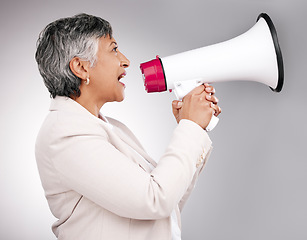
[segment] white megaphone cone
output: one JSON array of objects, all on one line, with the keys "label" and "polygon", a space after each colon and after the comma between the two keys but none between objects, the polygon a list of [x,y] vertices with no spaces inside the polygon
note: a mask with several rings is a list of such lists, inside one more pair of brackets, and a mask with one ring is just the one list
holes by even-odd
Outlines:
[{"label": "white megaphone cone", "polygon": [[[157,57],[156,59],[143,63],[140,66],[143,76],[145,88],[147,92],[159,92],[169,90],[174,90],[177,99],[181,99],[193,89],[201,84],[228,81],[256,81],[268,85],[274,92],[280,92],[283,85],[284,77],[283,62],[276,31],[272,21],[267,14],[263,13],[258,16],[256,24],[249,30],[245,33],[233,39],[220,43],[185,52],[162,58]],[[209,124],[206,129],[209,131],[213,129],[218,122],[218,118],[213,116]]]}]

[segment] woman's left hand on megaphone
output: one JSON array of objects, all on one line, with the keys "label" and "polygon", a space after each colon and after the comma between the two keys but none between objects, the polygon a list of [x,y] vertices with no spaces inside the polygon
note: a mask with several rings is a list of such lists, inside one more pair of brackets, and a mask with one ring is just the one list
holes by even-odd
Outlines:
[{"label": "woman's left hand on megaphone", "polygon": [[217,104],[219,101],[217,97],[215,95],[214,97],[215,91],[214,87],[210,85],[207,83],[205,83],[204,85],[205,87],[205,91],[210,95],[206,95],[206,99],[211,102],[212,102],[211,106],[215,111],[214,115],[217,116],[221,113],[221,109]]},{"label": "woman's left hand on megaphone", "polygon": [[178,123],[182,119],[187,119],[193,121],[205,129],[211,120],[212,114],[219,115],[221,110],[217,104],[218,100],[214,95],[215,91],[213,87],[207,84],[203,85],[197,87],[184,97],[182,102],[180,101],[173,101],[173,113]]}]

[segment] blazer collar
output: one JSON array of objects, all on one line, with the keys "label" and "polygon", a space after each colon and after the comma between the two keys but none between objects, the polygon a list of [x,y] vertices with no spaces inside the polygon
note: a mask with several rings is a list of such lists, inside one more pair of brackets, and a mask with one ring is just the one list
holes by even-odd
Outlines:
[{"label": "blazer collar", "polygon": [[53,99],[51,99],[51,102],[49,110],[52,111],[63,111],[69,113],[74,113],[81,114],[86,116],[86,115],[90,118],[99,121],[99,119],[88,111],[88,110],[81,105],[77,102],[68,97],[61,96],[57,96]]}]

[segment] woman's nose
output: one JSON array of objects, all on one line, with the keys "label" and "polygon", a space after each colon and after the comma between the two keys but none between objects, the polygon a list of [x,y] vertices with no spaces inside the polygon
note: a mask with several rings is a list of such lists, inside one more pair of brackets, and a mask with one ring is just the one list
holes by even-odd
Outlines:
[{"label": "woman's nose", "polygon": [[130,62],[125,56],[125,55],[120,52],[120,56],[121,66],[122,67],[126,68],[130,66]]}]

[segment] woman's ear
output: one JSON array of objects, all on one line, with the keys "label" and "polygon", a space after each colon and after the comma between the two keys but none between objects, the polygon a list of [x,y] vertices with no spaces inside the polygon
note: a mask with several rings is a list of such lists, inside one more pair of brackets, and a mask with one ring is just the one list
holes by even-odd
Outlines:
[{"label": "woman's ear", "polygon": [[88,78],[89,74],[89,69],[90,63],[88,61],[84,61],[82,60],[78,57],[74,57],[70,62],[69,64],[70,68],[73,73],[74,74],[81,79],[85,80],[86,79]]}]

